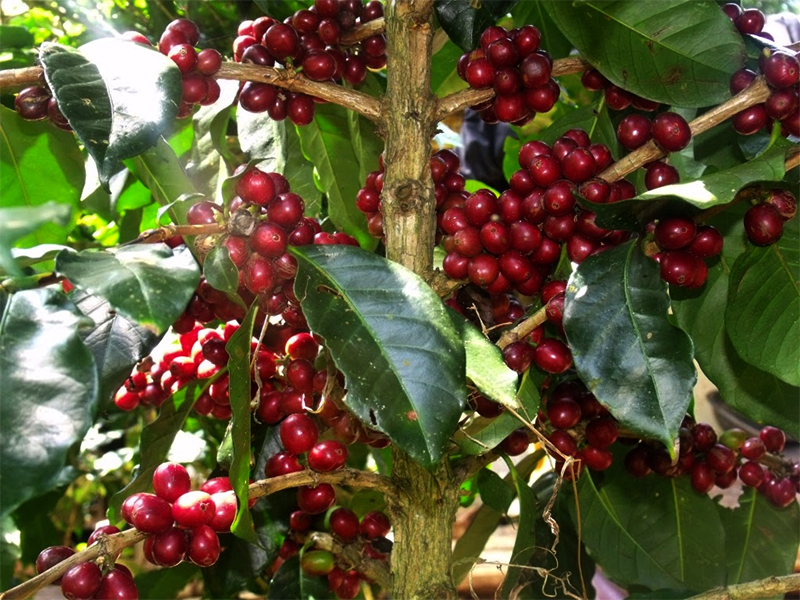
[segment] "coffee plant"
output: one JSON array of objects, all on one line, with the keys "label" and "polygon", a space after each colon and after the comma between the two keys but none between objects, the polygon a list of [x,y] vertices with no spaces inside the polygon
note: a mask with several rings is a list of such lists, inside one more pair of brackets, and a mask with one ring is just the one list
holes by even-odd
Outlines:
[{"label": "coffee plant", "polygon": [[[13,22],[0,28],[3,53],[0,162],[0,438],[1,482],[0,599],[26,598],[53,584],[69,599],[174,598],[181,590],[211,598],[237,597],[243,590],[268,598],[452,598],[468,592],[488,539],[518,500],[513,549],[496,598],[595,598],[599,571],[634,598],[772,598],[800,588],[794,569],[800,543],[800,463],[800,230],[797,209],[800,121],[798,48],[775,45],[759,9],[704,0],[623,1],[315,0],[277,3],[264,1],[188,3],[161,25],[174,3],[118,20],[136,28],[92,41],[42,40]],[[497,190],[461,174],[465,164],[493,158],[461,151],[452,131],[467,108],[503,136],[505,185]],[[718,389],[718,428],[702,421],[693,400],[699,369]],[[455,535],[456,514],[469,516]]]}]

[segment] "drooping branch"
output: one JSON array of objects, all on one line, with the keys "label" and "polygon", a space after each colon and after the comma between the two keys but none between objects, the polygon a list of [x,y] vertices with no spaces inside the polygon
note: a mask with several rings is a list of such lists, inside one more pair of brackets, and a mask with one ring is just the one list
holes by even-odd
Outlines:
[{"label": "drooping branch", "polygon": [[[699,135],[747,108],[766,100],[770,92],[763,77],[759,75],[750,86],[726,102],[705,113],[689,123],[692,136]],[[665,152],[660,149],[652,140],[613,164],[597,176],[610,182],[619,180],[646,164],[665,156]]]},{"label": "drooping branch", "polygon": [[391,577],[387,563],[364,556],[361,549],[353,544],[343,544],[329,534],[321,532],[312,532],[308,537],[309,541],[313,542],[315,546],[323,550],[327,550],[346,562],[370,579],[374,581],[385,589],[391,589]]},{"label": "drooping branch", "polygon": [[344,485],[355,487],[376,489],[386,495],[396,495],[400,493],[388,478],[379,474],[348,468],[344,468],[336,471],[325,473],[318,473],[310,470],[306,470],[254,482],[249,487],[249,498],[253,499],[268,495],[286,489],[304,486],[315,486],[321,483]]},{"label": "drooping branch", "polygon": [[[468,89],[453,93],[439,100],[435,114],[437,122],[441,121],[451,114],[490,99],[496,95],[493,88],[486,89]],[[588,63],[580,57],[569,57],[553,61],[552,77],[580,72],[589,67]]]},{"label": "drooping branch", "polygon": [[795,592],[800,590],[800,572],[790,575],[775,577],[770,577],[765,579],[728,586],[724,588],[719,588],[691,597],[687,600],[751,600],[781,596],[788,592]]}]

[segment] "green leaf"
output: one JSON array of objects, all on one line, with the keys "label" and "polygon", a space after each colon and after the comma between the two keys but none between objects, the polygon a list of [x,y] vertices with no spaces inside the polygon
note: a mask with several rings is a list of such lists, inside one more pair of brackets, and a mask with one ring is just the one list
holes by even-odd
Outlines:
[{"label": "green leaf", "polygon": [[[760,425],[770,424],[783,429],[794,438],[800,437],[800,389],[790,385],[771,374],[757,368],[742,359],[729,339],[725,319],[725,310],[728,298],[730,264],[725,256],[718,263],[709,266],[708,278],[701,291],[678,289],[671,291],[672,307],[679,326],[692,336],[695,349],[695,358],[704,374],[714,383],[725,403]],[[735,233],[742,235],[740,213]],[[732,246],[730,235],[726,235],[725,248]]]},{"label": "green leaf", "polygon": [[296,555],[282,563],[269,585],[267,600],[279,600],[291,598],[298,600],[318,600],[329,599],[333,597],[328,582],[327,578],[306,575],[300,565],[300,557]]},{"label": "green leaf", "polygon": [[436,0],[434,5],[439,22],[452,41],[460,47],[465,52],[470,51],[478,47],[481,33],[488,27],[495,24],[498,19],[506,15],[516,4],[518,0],[496,0],[476,3],[469,0]]},{"label": "green leaf", "polygon": [[359,166],[358,182],[365,182],[368,174],[380,169],[379,158],[384,149],[384,141],[376,134],[376,125],[365,117],[353,111],[347,111],[347,119],[351,143]]},{"label": "green leaf", "polygon": [[109,502],[108,517],[111,522],[121,522],[120,508],[124,500],[129,496],[138,492],[149,491],[152,487],[152,476],[158,466],[166,461],[168,454],[177,434],[182,428],[193,407],[195,398],[195,383],[190,383],[187,387],[180,390],[168,398],[160,407],[158,418],[143,428],[139,443],[139,463],[134,479],[126,486],[114,495]]},{"label": "green leaf", "polygon": [[729,295],[725,316],[727,329],[734,347],[739,355],[746,361],[759,369],[770,373],[794,386],[800,385],[800,227],[796,218],[784,224],[784,234],[778,242],[767,247],[750,246],[734,263],[731,269]]},{"label": "green leaf", "polygon": [[183,562],[175,567],[167,569],[156,569],[140,573],[134,578],[140,598],[174,598],[192,580],[199,578],[201,571],[198,566],[190,562]]},{"label": "green leaf", "polygon": [[800,510],[796,501],[786,508],[778,508],[769,503],[765,496],[752,488],[745,488],[744,492],[739,498],[739,507],[732,509],[715,504],[725,531],[725,544],[728,572],[727,585],[733,585],[792,573],[800,540]]},{"label": "green leaf", "polygon": [[323,337],[339,369],[345,374],[347,392],[345,403],[366,425],[386,433],[394,443],[422,465],[432,468],[441,458],[449,439],[456,427],[465,403],[465,353],[459,333],[441,301],[425,282],[410,271],[383,258],[351,246],[310,246],[290,249],[299,261],[294,288],[312,330]]},{"label": "green leaf", "polygon": [[229,251],[227,247],[223,245],[217,245],[207,254],[203,264],[203,274],[210,285],[216,289],[232,294],[236,294],[238,290],[239,278],[239,273],[238,269],[231,259]]},{"label": "green leaf", "polygon": [[[584,475],[578,483],[578,499],[583,539],[590,553],[613,581],[624,588],[645,587],[653,590],[661,588],[681,590],[704,591],[725,583],[726,572],[725,557],[725,534],[713,500],[706,494],[700,494],[693,489],[689,477],[664,478],[653,475],[634,481],[624,468],[622,460],[615,460],[610,469],[598,475]],[[576,503],[571,503],[570,510],[573,520],[577,522]]]},{"label": "green leaf", "polygon": [[514,487],[505,481],[496,473],[487,468],[483,468],[479,473],[477,477],[477,483],[482,502],[500,513],[506,513],[516,495]]},{"label": "green leaf", "polygon": [[49,202],[37,207],[16,207],[0,208],[0,268],[15,275],[23,275],[12,256],[11,249],[16,241],[36,231],[42,226],[51,223],[62,229],[66,230],[71,222],[72,214],[72,206],[65,204],[59,204],[55,202]]},{"label": "green leaf", "polygon": [[14,48],[28,48],[35,45],[34,37],[26,27],[20,26],[0,25],[0,48],[7,50]]},{"label": "green leaf", "polygon": [[431,88],[434,94],[438,97],[442,97],[467,87],[466,82],[459,77],[456,69],[457,63],[463,52],[452,40],[448,39],[442,47],[435,53],[431,63]]},{"label": "green leaf", "polygon": [[514,546],[511,554],[509,566],[498,597],[510,598],[516,589],[519,581],[524,572],[524,566],[536,550],[536,530],[540,525],[540,507],[534,493],[509,459],[506,459],[519,500],[520,513]]},{"label": "green leaf", "polygon": [[[39,209],[46,204],[53,203],[78,208],[85,177],[80,151],[73,135],[54,127],[46,121],[25,121],[13,110],[0,105],[0,180],[2,184],[2,203],[5,210],[15,207],[26,207]],[[61,226],[59,217],[53,212],[54,223],[36,229],[34,234],[14,240],[16,245],[27,247],[45,243],[63,243],[67,238],[71,224]]]},{"label": "green leaf", "polygon": [[699,107],[721,103],[729,99],[729,78],[745,62],[744,42],[716,3],[691,0],[666,0],[658,2],[616,2],[597,0],[582,2],[567,2],[548,0],[545,6],[562,33],[570,40],[585,59],[604,74],[612,83],[643,97],[676,106]]},{"label": "green leaf", "polygon": [[0,520],[0,588],[7,590],[13,587],[13,578],[15,566],[21,556],[21,552],[19,543],[20,535],[20,531],[10,516],[3,516]]},{"label": "green leaf", "polygon": [[322,214],[322,193],[315,183],[314,170],[314,165],[303,155],[300,138],[296,128],[287,128],[287,145],[286,149],[287,155],[287,164],[291,165],[291,169],[287,169],[284,173],[288,180],[292,191],[302,197],[305,203],[305,215],[320,218]]},{"label": "green leaf", "polygon": [[591,257],[579,265],[568,281],[563,323],[578,373],[586,385],[624,426],[643,436],[660,440],[672,451],[673,442],[691,400],[692,389],[696,379],[691,339],[680,329],[671,324],[667,314],[669,302],[665,283],[660,279],[658,263],[642,254],[636,239],[608,251]]},{"label": "green leaf", "polygon": [[[495,531],[503,517],[503,513],[496,510],[487,504],[483,504],[476,513],[466,530],[455,544],[452,557],[452,571],[453,581],[457,584],[461,583],[481,556],[486,543]],[[517,473],[522,479],[527,480],[541,459],[542,453],[527,455],[516,466]],[[504,483],[510,486],[514,483],[510,472],[504,479]],[[513,492],[516,494],[516,487]]]},{"label": "green leaf", "polygon": [[361,168],[349,129],[347,111],[341,107],[330,104],[316,106],[315,120],[308,125],[297,128],[303,153],[316,169],[322,191],[327,195],[329,216],[331,220],[338,228],[355,237],[364,249],[374,249],[378,241],[368,233],[364,214],[355,205],[356,195],[362,184],[360,177]]},{"label": "green leaf", "polygon": [[158,334],[164,332],[181,314],[190,300],[199,281],[199,268],[186,247],[173,250],[163,244],[128,246],[101,252],[90,250],[80,252],[62,251],[56,259],[56,270],[69,279],[75,286],[107,299],[113,307],[125,316]]},{"label": "green leaf", "polygon": [[532,24],[539,30],[541,37],[540,47],[544,49],[555,59],[568,57],[573,47],[571,42],[565,38],[548,13],[544,4],[539,0],[526,0],[516,4],[511,11],[512,20],[515,27],[521,27],[527,24]]},{"label": "green leaf", "polygon": [[632,199],[609,204],[598,204],[581,201],[585,207],[597,213],[597,224],[607,228],[637,231],[653,219],[666,214],[676,213],[691,216],[711,207],[732,202],[739,191],[748,184],[757,181],[781,181],[785,175],[784,162],[787,149],[791,144],[781,140],[757,158],[691,182],[666,186],[645,192]]},{"label": "green leaf", "polygon": [[228,353],[229,393],[232,411],[232,417],[230,431],[233,453],[229,475],[231,484],[236,492],[240,508],[230,529],[235,535],[252,543],[258,543],[248,505],[248,489],[250,474],[251,444],[250,424],[251,420],[251,407],[250,353],[255,316],[258,311],[257,301],[250,308],[241,325],[231,337],[226,346]]},{"label": "green leaf", "polygon": [[105,410],[111,407],[114,394],[130,375],[135,364],[148,355],[161,339],[151,331],[134,323],[116,312],[106,300],[77,289],[69,297],[80,311],[94,322],[94,327],[90,330],[83,332],[83,341],[94,356],[99,376],[99,409]]},{"label": "green leaf", "polygon": [[242,150],[253,160],[257,162],[259,168],[266,172],[285,172],[287,163],[287,133],[294,127],[288,126],[282,121],[276,121],[270,118],[267,113],[251,113],[239,107],[237,111],[237,123],[238,137]]},{"label": "green leaf", "polygon": [[122,161],[137,155],[154,145],[160,136],[171,124],[177,112],[181,94],[181,75],[174,62],[155,49],[118,39],[99,39],[84,45],[79,49],[48,43],[41,46],[39,55],[47,82],[58,102],[60,109],[97,164],[101,181],[106,185],[112,174],[119,170]]},{"label": "green leaf", "polygon": [[180,225],[187,225],[186,214],[192,203],[178,201],[183,197],[198,193],[192,182],[187,175],[174,151],[163,138],[159,138],[154,147],[125,163],[134,174],[150,191],[157,202],[164,208],[169,210],[173,222]]},{"label": "green leaf", "polygon": [[63,481],[68,453],[81,441],[91,425],[96,407],[98,387],[96,368],[92,355],[79,336],[79,329],[87,325],[86,319],[63,294],[50,288],[0,295],[0,387],[3,397],[0,410],[0,462],[3,466],[0,494],[3,499],[0,517],[7,515],[26,500],[42,494]]},{"label": "green leaf", "polygon": [[263,588],[264,582],[261,578],[264,571],[269,564],[277,555],[270,556],[259,546],[236,537],[230,537],[224,545],[218,561],[210,567],[202,569],[204,584],[204,591],[208,598],[221,599],[238,597],[242,590],[255,585]]}]

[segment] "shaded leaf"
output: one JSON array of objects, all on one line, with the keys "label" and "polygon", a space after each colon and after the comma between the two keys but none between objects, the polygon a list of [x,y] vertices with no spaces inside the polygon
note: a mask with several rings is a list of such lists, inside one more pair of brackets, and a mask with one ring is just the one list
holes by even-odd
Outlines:
[{"label": "shaded leaf", "polygon": [[642,97],[676,106],[702,107],[720,103],[730,98],[728,86],[730,77],[744,63],[745,53],[743,40],[715,3],[689,0],[673,0],[657,2],[614,2],[599,0],[583,2],[565,2],[549,0],[544,5],[562,33],[568,38],[587,61],[602,72],[611,82]]},{"label": "shaded leaf", "polygon": [[238,269],[231,259],[228,248],[224,245],[216,245],[206,256],[203,265],[203,274],[209,284],[216,289],[232,294],[236,294],[238,290],[239,278],[239,273]]},{"label": "shaded leaf", "polygon": [[431,467],[439,461],[460,417],[465,401],[465,357],[460,335],[441,301],[425,282],[410,271],[381,257],[350,246],[309,246],[290,249],[298,260],[298,271],[295,281],[295,294],[299,298],[311,329],[323,337],[338,367],[345,375],[348,392],[344,402],[366,425],[384,432],[400,447],[422,465]]},{"label": "shaded leaf", "polygon": [[470,51],[478,47],[481,33],[488,27],[495,24],[498,19],[507,14],[518,0],[498,0],[476,3],[469,0],[436,0],[434,5],[439,22],[452,41],[464,51]]},{"label": "shaded leaf", "polygon": [[735,349],[744,360],[761,370],[768,372],[794,386],[800,385],[800,228],[797,218],[785,223],[783,235],[778,242],[766,247],[748,246],[747,250],[731,266],[729,296],[725,316],[728,333]]},{"label": "shaded leaf", "polygon": [[442,97],[467,87],[467,83],[459,77],[456,68],[457,63],[463,52],[452,40],[448,39],[442,47],[435,53],[431,62],[431,89],[436,96]]},{"label": "shaded leaf", "polygon": [[296,128],[287,128],[287,163],[292,165],[292,169],[287,169],[284,173],[288,180],[292,191],[302,197],[305,203],[305,215],[320,218],[322,214],[322,193],[315,183],[314,166],[303,154],[301,147],[301,141]]},{"label": "shaded leaf", "polygon": [[522,477],[510,460],[506,459],[519,500],[520,513],[514,546],[511,554],[509,566],[498,597],[511,598],[524,571],[524,567],[536,549],[536,529],[544,524],[540,521],[540,513],[541,509],[535,495],[526,482],[526,478]]},{"label": "shaded leaf", "polygon": [[757,158],[691,182],[665,186],[643,193],[632,199],[609,204],[598,204],[581,201],[585,207],[597,213],[597,223],[602,227],[637,231],[653,219],[666,214],[676,213],[691,216],[711,207],[732,202],[739,191],[749,183],[757,181],[781,181],[785,175],[784,162],[789,142],[780,141]]},{"label": "shaded leaf", "polygon": [[35,42],[34,37],[27,28],[22,26],[0,25],[0,46],[4,51],[13,48],[28,48],[34,46]]},{"label": "shaded leaf", "polygon": [[255,161],[260,169],[266,172],[285,172],[287,163],[287,132],[294,128],[281,121],[276,121],[270,118],[267,113],[253,113],[237,107],[237,129],[239,142],[243,151],[248,154],[251,160]]},{"label": "shaded leaf", "polygon": [[[578,483],[578,503],[584,541],[591,555],[597,559],[610,579],[624,588],[643,587],[654,590],[661,588],[680,590],[703,591],[725,583],[725,534],[713,500],[706,494],[700,494],[693,489],[689,477],[666,478],[653,475],[634,481],[624,468],[620,456],[608,470],[600,474],[584,475]],[[572,517],[577,523],[576,503],[569,504]]]},{"label": "shaded leaf", "polygon": [[63,294],[50,288],[0,295],[0,387],[3,397],[0,410],[0,461],[3,466],[0,494],[3,499],[0,517],[7,515],[26,500],[44,493],[62,481],[68,470],[66,462],[69,451],[81,441],[93,422],[98,390],[97,373],[92,355],[79,336],[79,329],[88,325],[86,319]]},{"label": "shaded leaf", "polygon": [[184,247],[173,250],[163,244],[129,246],[102,252],[90,250],[80,252],[62,251],[56,259],[56,270],[69,279],[75,286],[108,300],[113,307],[122,314],[158,334],[164,332],[182,313],[192,296],[199,282],[199,268],[188,250]]},{"label": "shaded leaf", "polygon": [[540,47],[545,50],[555,59],[567,57],[570,53],[573,47],[572,43],[565,37],[548,13],[544,4],[539,0],[526,0],[516,4],[511,11],[512,19],[515,27],[521,27],[527,24],[532,24],[539,30],[541,37]]},{"label": "shaded leaf", "polygon": [[570,277],[567,288],[563,323],[578,373],[586,385],[622,424],[641,436],[659,440],[670,449],[691,400],[692,389],[696,379],[691,339],[681,330],[670,323],[667,314],[669,302],[665,283],[660,279],[658,263],[642,254],[636,239],[585,260]]},{"label": "shaded leaf", "polygon": [[283,562],[270,583],[267,595],[267,600],[280,600],[290,598],[300,600],[320,600],[333,598],[327,578],[306,575],[300,565],[300,556],[295,556]]},{"label": "shaded leaf", "polygon": [[734,509],[724,507],[717,503],[716,507],[725,531],[725,544],[728,571],[727,584],[733,585],[792,573],[800,540],[800,511],[798,503],[794,502],[787,508],[778,508],[769,503],[765,496],[753,488],[745,488],[744,493],[738,498],[739,506]]},{"label": "shaded leaf", "polygon": [[72,205],[48,202],[38,207],[16,207],[0,208],[0,268],[7,273],[18,275],[23,274],[12,256],[11,249],[16,241],[36,231],[50,222],[60,228],[65,229],[69,226],[72,215]]},{"label": "shaded leaf", "polygon": [[111,175],[119,169],[122,160],[135,156],[152,146],[171,123],[176,115],[181,94],[181,74],[174,62],[153,48],[119,39],[99,39],[84,45],[79,50],[47,42],[41,46],[39,55],[47,82],[58,102],[60,109],[97,164],[101,181],[106,185]]},{"label": "shaded leaf", "polygon": [[146,571],[138,574],[135,578],[136,587],[141,598],[174,598],[191,581],[199,577],[202,572],[198,566],[190,562],[183,562],[174,567],[167,569],[158,569]]},{"label": "shaded leaf", "polygon": [[487,468],[483,468],[478,474],[477,479],[477,483],[482,502],[498,512],[503,513],[507,512],[516,494],[513,486],[506,482],[496,473]]},{"label": "shaded leaf", "polygon": [[89,294],[81,290],[75,290],[70,297],[80,311],[94,322],[94,328],[82,332],[83,341],[94,356],[99,376],[99,409],[104,410],[111,407],[114,394],[123,384],[130,375],[133,367],[138,361],[147,356],[161,339],[151,331],[134,323],[116,312],[107,301],[100,297]]},{"label": "shaded leaf", "polygon": [[[2,202],[4,211],[13,207],[26,207],[40,209],[44,204],[55,203],[77,209],[84,183],[85,173],[80,151],[73,135],[54,127],[46,121],[25,121],[13,110],[0,105],[0,179],[2,183]],[[58,216],[53,214],[53,222],[39,227],[30,235],[15,239],[15,245],[27,247],[45,243],[63,243],[67,238],[72,222],[62,225]]]}]

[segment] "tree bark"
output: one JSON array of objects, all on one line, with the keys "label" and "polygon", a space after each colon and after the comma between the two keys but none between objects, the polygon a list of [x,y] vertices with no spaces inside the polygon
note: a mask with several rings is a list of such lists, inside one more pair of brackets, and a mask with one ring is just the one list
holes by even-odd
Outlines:
[{"label": "tree bark", "polygon": [[[430,88],[430,63],[433,35],[433,0],[395,0],[386,4],[387,68],[387,90],[384,98],[382,130],[386,141],[384,156],[385,171],[382,198],[383,223],[388,258],[408,268],[426,279],[431,276],[436,222],[436,205],[429,165],[432,139],[437,125],[436,114],[438,103]],[[459,484],[454,479],[449,463],[445,460],[430,471],[420,466],[405,453],[395,448],[393,452],[392,482],[401,493],[388,499],[395,539],[392,555],[392,597],[405,600],[455,598],[457,594],[450,571],[452,551],[452,528],[458,503]]]}]

